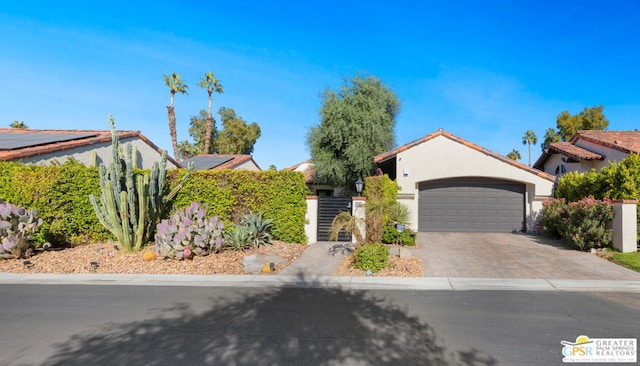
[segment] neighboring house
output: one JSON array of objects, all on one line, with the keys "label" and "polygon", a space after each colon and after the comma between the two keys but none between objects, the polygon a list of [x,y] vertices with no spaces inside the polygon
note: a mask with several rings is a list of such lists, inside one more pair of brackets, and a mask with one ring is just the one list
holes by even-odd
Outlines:
[{"label": "neighboring house", "polygon": [[556,142],[549,145],[533,166],[535,168],[557,176],[561,176],[569,172],[574,171],[581,173],[593,170],[598,171],[612,162],[622,160],[632,152],[640,153],[640,131],[612,131],[590,130],[582,130],[573,135],[569,142]]},{"label": "neighboring house", "polygon": [[285,170],[292,171],[302,172],[305,178],[305,182],[310,191],[312,195],[316,196],[325,197],[337,196],[341,194],[344,190],[343,188],[335,187],[329,185],[325,185],[317,184],[315,180],[315,167],[311,160],[307,160],[303,162],[295,165]]},{"label": "neighboring house", "polygon": [[225,169],[246,170],[251,170],[260,171],[261,169],[253,159],[251,155],[202,154],[182,161],[182,165],[186,167],[192,162],[195,170],[221,170]]},{"label": "neighboring house", "polygon": [[[89,166],[95,164],[110,164],[112,155],[111,144],[111,130],[43,130],[4,128],[0,128],[0,161],[17,161],[42,165],[53,163],[63,163],[71,158]],[[155,161],[160,161],[162,150],[138,131],[117,131],[119,139],[122,145],[131,144],[136,152],[135,161],[137,167],[144,169],[150,169]],[[169,156],[167,162],[167,168],[181,167],[179,163]]]},{"label": "neighboring house", "polygon": [[441,129],[422,138],[375,157],[375,161],[379,168],[397,182],[401,188],[398,195],[398,201],[407,205],[412,213],[412,228],[419,231],[472,232],[507,232],[531,230],[544,200],[552,196],[555,176],[532,168],[481,147]]}]

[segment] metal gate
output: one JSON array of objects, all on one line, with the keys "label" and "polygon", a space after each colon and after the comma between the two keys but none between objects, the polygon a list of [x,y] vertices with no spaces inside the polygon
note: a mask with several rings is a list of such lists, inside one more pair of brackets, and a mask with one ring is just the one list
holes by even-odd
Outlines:
[{"label": "metal gate", "polygon": [[[318,197],[318,216],[317,239],[319,241],[328,241],[332,222],[335,217],[341,212],[347,212],[351,213],[351,197],[335,196],[330,197]],[[351,241],[351,235],[349,235],[345,232],[341,231],[338,238],[338,241]]]}]

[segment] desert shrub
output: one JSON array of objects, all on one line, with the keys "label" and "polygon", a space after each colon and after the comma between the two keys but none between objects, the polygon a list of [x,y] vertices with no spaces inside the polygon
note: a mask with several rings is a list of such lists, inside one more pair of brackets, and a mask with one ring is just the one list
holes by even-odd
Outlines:
[{"label": "desert shrub", "polygon": [[561,239],[564,224],[563,221],[567,216],[567,204],[565,199],[548,199],[543,202],[543,207],[540,213],[539,220],[539,224],[542,231],[546,236],[557,239]]},{"label": "desert shrub", "polygon": [[354,267],[364,270],[368,270],[375,273],[388,266],[389,262],[389,248],[381,243],[368,243],[357,248],[354,254]]},{"label": "desert shrub", "polygon": [[415,246],[415,236],[417,235],[409,230],[405,230],[400,236],[400,241],[402,245],[407,246]]},{"label": "desert shrub", "polygon": [[606,227],[607,223],[613,219],[613,209],[609,200],[604,201],[596,200],[591,197],[587,197],[579,201],[570,203],[567,207],[567,218],[563,220],[564,226],[562,238],[570,247],[580,250],[610,246],[612,238],[612,232]]},{"label": "desert shrub", "polygon": [[591,196],[575,202],[568,203],[563,199],[555,199],[544,202],[540,220],[541,228],[546,235],[555,238],[560,238],[572,248],[580,250],[587,250],[591,248],[598,248],[611,245],[612,233],[607,227],[607,223],[613,219],[613,209],[609,200],[596,200]]},{"label": "desert shrub", "polygon": [[399,233],[395,227],[391,225],[385,225],[383,229],[382,240],[383,243],[388,244],[392,244],[396,242],[400,234]]},{"label": "desert shrub", "polygon": [[37,227],[42,224],[42,219],[38,219],[36,210],[27,210],[12,204],[0,201],[0,258],[20,258],[29,250],[31,237]]},{"label": "desert shrub", "polygon": [[216,217],[207,218],[207,207],[201,207],[198,202],[194,202],[187,208],[182,210],[178,210],[168,219],[163,219],[157,226],[157,231],[155,235],[155,241],[154,252],[165,258],[189,259],[192,256],[204,256],[222,248],[223,223]]},{"label": "desert shrub", "polygon": [[389,225],[385,225],[383,231],[382,242],[386,244],[393,244],[398,243],[407,246],[415,246],[415,234],[408,230],[404,230],[401,234],[395,226]]}]

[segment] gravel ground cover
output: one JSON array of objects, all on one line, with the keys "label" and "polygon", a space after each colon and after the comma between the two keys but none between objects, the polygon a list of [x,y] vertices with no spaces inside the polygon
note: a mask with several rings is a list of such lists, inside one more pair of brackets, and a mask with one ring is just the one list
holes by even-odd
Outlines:
[{"label": "gravel ground cover", "polygon": [[[275,274],[301,256],[308,246],[304,244],[292,244],[278,241],[274,241],[272,245],[262,246],[256,249],[241,251],[234,251],[228,250],[202,257],[195,257],[189,260],[167,260],[159,257],[150,261],[145,261],[142,256],[151,249],[137,253],[125,254],[112,242],[84,244],[58,250],[44,251],[36,251],[35,255],[27,259],[14,259],[0,260],[0,272],[25,273],[46,273],[57,274],[80,273],[94,273],[91,262],[98,263],[95,273],[116,274],[191,274],[202,275],[225,274],[245,274],[242,263],[243,258],[252,254],[275,254],[285,259],[286,263],[275,266]],[[422,263],[419,258],[403,259],[391,255],[390,260],[391,266],[375,274],[375,276],[418,277],[425,276]],[[339,276],[366,276],[365,271],[353,268],[351,257],[345,257],[334,275]],[[23,264],[26,260],[31,262],[27,265]]]},{"label": "gravel ground cover", "polygon": [[[303,244],[293,244],[275,241],[270,245],[266,245],[255,249],[243,251],[233,251],[229,250],[202,257],[195,257],[189,260],[166,260],[159,257],[151,261],[143,261],[143,255],[147,250],[138,253],[126,254],[114,247],[114,243],[107,242],[101,243],[84,244],[60,250],[44,251],[40,252],[28,259],[32,263],[28,266],[24,266],[24,259],[0,260],[0,271],[19,273],[92,273],[91,262],[98,262],[95,273],[126,274],[196,274],[200,275],[215,274],[244,274],[242,259],[246,256],[257,253],[262,254],[276,254],[285,259],[288,264],[301,256],[307,246]],[[275,267],[276,274],[286,265],[282,264]]]}]

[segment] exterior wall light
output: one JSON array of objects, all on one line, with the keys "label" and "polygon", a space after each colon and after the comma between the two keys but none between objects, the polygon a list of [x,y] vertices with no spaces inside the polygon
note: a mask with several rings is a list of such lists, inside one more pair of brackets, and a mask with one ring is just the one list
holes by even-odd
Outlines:
[{"label": "exterior wall light", "polygon": [[363,191],[364,183],[361,177],[360,176],[356,182],[355,181],[356,190],[358,194],[358,196],[361,196],[361,192]]}]

